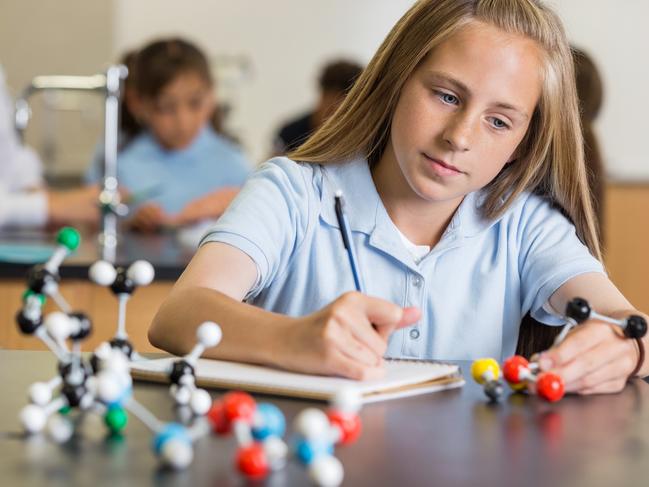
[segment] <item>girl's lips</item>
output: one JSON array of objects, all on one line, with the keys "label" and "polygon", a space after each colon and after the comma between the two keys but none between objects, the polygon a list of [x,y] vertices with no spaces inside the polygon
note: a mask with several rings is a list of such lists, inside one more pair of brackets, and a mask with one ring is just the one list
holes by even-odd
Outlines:
[{"label": "girl's lips", "polygon": [[424,153],[424,156],[430,163],[431,168],[438,174],[443,176],[447,176],[463,174],[464,173],[454,166],[437,159],[431,157]]}]

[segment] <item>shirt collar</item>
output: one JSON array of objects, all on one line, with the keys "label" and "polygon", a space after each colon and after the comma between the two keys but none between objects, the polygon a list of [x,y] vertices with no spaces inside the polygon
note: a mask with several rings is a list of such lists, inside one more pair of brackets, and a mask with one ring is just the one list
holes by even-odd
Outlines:
[{"label": "shirt collar", "polygon": [[189,145],[181,149],[175,149],[169,150],[162,147],[155,137],[152,132],[148,131],[148,136],[152,142],[158,149],[162,156],[170,159],[174,159],[179,157],[183,158],[183,162],[185,162],[186,158],[193,155],[200,156],[211,136],[214,133],[209,126],[204,126],[190,143]]},{"label": "shirt collar", "polygon": [[361,157],[349,161],[321,166],[322,171],[321,218],[328,224],[334,227],[339,227],[335,212],[334,199],[336,191],[342,190],[345,203],[344,208],[351,230],[370,234],[376,225],[377,210],[382,204],[373,181],[367,161]]},{"label": "shirt collar", "polygon": [[[345,201],[345,211],[350,224],[351,230],[371,234],[377,225],[384,223],[385,217],[389,218],[384,208],[373,181],[367,160],[360,156],[349,161],[321,166],[323,176],[321,198],[321,216],[325,222],[334,227],[339,228],[334,207],[334,197],[337,190],[342,190]],[[486,190],[482,189],[466,195],[451,220],[444,236],[465,237],[473,237],[488,229],[500,219],[487,219],[483,217],[482,206],[488,194]]]}]

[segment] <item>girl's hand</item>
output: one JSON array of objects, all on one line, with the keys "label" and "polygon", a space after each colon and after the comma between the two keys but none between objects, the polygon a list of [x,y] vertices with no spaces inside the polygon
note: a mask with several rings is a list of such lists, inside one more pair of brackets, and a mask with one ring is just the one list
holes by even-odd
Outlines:
[{"label": "girl's hand", "polygon": [[[614,393],[623,390],[629,376],[636,366],[639,355],[638,345],[635,340],[625,337],[619,328],[594,320],[590,320],[572,330],[560,345],[541,354],[539,360],[539,364],[542,370],[554,372],[563,378],[566,392],[575,392],[581,394]],[[624,318],[631,313],[620,312],[615,318]]]},{"label": "girl's hand", "polygon": [[368,296],[357,292],[350,292],[343,295],[328,306],[315,313],[296,320],[291,324],[288,333],[279,338],[281,341],[276,358],[277,364],[285,368],[311,373],[341,376],[354,379],[363,380],[378,378],[383,375],[383,356],[386,350],[388,338],[394,330],[413,324],[420,319],[421,312],[415,307],[403,308],[382,299]]},{"label": "girl's hand", "polygon": [[148,203],[141,206],[130,219],[129,225],[133,230],[149,233],[159,230],[162,225],[167,224],[169,217],[163,209],[158,205],[154,203]]},{"label": "girl's hand", "polygon": [[185,206],[179,213],[171,218],[171,223],[178,226],[192,224],[201,220],[218,217],[222,214],[239,191],[239,188],[224,188],[192,201]]}]

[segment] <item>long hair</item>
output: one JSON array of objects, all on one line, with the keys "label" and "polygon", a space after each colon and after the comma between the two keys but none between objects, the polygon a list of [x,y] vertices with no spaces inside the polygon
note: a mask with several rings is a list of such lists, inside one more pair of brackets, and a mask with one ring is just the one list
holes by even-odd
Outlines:
[{"label": "long hair", "polygon": [[288,156],[298,161],[324,164],[346,160],[359,155],[365,156],[372,167],[382,156],[390,136],[391,121],[403,86],[429,52],[464,26],[473,21],[489,23],[509,33],[525,36],[535,41],[543,53],[543,82],[542,91],[525,136],[518,147],[516,161],[507,165],[487,186],[488,194],[481,210],[485,218],[496,218],[507,210],[523,191],[540,193],[559,207],[575,226],[577,234],[597,259],[601,260],[597,223],[594,216],[583,152],[583,142],[576,89],[572,54],[561,22],[555,13],[537,0],[419,0],[394,26],[340,107],[314,135]]}]

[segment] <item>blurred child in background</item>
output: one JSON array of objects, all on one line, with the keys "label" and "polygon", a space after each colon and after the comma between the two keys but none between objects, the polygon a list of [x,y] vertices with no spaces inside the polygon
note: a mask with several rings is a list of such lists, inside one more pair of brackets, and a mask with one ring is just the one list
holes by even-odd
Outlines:
[{"label": "blurred child in background", "polygon": [[313,110],[285,124],[279,131],[274,142],[274,155],[283,155],[298,148],[315,130],[321,126],[324,122],[338,107],[362,71],[363,67],[354,62],[345,60],[338,60],[325,65],[319,77],[319,85],[320,91],[318,103]]},{"label": "blurred child in background", "polygon": [[206,57],[197,47],[182,39],[175,38],[153,41],[136,54],[131,71],[134,98],[130,102],[127,94],[125,101],[135,120],[143,128],[124,147],[118,157],[118,177],[120,185],[130,193],[133,211],[130,223],[133,228],[143,231],[155,231],[167,226],[177,226],[219,216],[225,209],[247,177],[251,166],[239,148],[223,136],[215,132],[210,124],[215,110],[214,85]]}]

